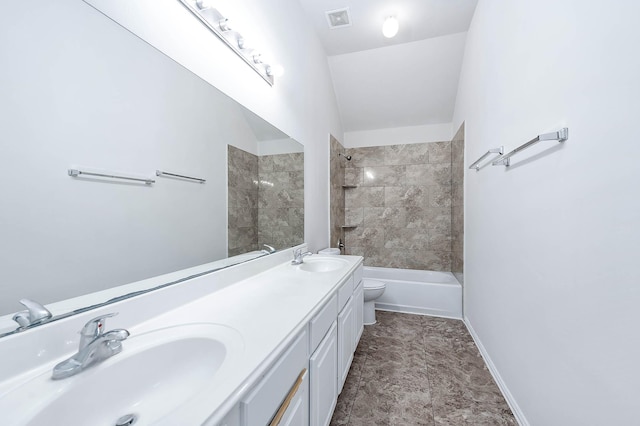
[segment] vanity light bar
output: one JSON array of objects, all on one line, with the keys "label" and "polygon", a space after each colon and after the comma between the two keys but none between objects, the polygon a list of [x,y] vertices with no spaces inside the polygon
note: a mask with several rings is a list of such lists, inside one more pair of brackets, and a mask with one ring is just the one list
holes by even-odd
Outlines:
[{"label": "vanity light bar", "polygon": [[239,33],[231,29],[228,19],[221,15],[217,9],[210,7],[202,0],[178,0],[190,11],[211,31],[242,59],[272,87],[274,83],[274,74],[272,66],[263,62],[259,53],[252,49],[246,39]]}]

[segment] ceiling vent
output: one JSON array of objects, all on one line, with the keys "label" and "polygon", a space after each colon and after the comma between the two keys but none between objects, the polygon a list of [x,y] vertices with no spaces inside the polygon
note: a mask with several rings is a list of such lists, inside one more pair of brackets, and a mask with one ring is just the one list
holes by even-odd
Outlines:
[{"label": "ceiling vent", "polygon": [[351,20],[348,7],[344,8],[338,9],[325,12],[327,17],[328,24],[330,29],[342,28],[351,26]]}]

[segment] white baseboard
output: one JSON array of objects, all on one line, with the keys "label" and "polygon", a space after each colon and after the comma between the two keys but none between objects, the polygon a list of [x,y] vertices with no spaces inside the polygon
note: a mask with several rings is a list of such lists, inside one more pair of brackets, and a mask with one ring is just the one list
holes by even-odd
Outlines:
[{"label": "white baseboard", "polygon": [[497,384],[516,419],[516,420],[520,426],[529,426],[529,422],[528,422],[519,406],[503,380],[475,331],[471,325],[466,315],[463,320],[468,330],[480,352],[493,378]]}]

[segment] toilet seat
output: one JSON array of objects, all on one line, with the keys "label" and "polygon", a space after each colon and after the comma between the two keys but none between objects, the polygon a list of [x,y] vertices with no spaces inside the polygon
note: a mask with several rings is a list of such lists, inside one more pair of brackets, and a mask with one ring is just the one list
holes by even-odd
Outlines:
[{"label": "toilet seat", "polygon": [[381,281],[370,279],[366,279],[366,277],[363,281],[364,290],[365,289],[375,290],[378,289],[382,289],[386,287],[385,283]]}]

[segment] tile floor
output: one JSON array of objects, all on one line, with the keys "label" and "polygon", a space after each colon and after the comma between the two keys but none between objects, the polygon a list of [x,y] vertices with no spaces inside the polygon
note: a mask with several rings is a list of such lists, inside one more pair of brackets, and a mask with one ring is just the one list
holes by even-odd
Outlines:
[{"label": "tile floor", "polygon": [[465,326],[461,321],[424,316],[376,311],[378,323],[372,326],[366,326],[331,422],[331,426],[346,425],[350,426],[397,425],[453,426],[466,425],[482,426],[497,425],[518,425],[492,377]]}]

